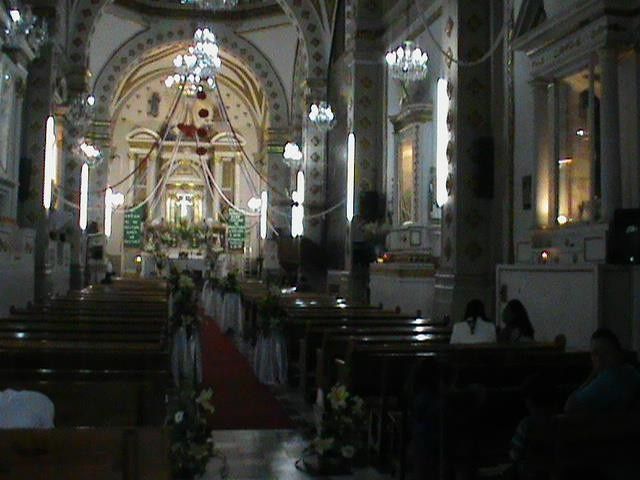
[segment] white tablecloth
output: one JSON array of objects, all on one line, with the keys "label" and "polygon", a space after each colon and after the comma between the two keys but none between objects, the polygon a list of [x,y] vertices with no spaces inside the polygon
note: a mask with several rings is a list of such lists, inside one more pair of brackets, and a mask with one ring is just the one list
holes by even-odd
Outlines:
[{"label": "white tablecloth", "polygon": [[275,333],[267,337],[263,335],[259,335],[254,352],[254,358],[253,363],[256,375],[261,383],[272,385],[279,384],[283,384],[287,382],[287,373],[288,369],[287,354],[285,339],[283,335]]},{"label": "white tablecloth", "polygon": [[177,387],[184,383],[192,385],[198,384],[202,382],[202,352],[199,330],[192,330],[191,336],[187,338],[187,333],[185,327],[180,327],[173,336],[173,342],[171,352],[171,368],[173,379]]},{"label": "white tablecloth", "polygon": [[219,317],[218,322],[223,332],[231,330],[236,334],[242,336],[243,334],[244,312],[240,295],[236,293],[225,293],[222,298],[222,306],[219,312]]}]

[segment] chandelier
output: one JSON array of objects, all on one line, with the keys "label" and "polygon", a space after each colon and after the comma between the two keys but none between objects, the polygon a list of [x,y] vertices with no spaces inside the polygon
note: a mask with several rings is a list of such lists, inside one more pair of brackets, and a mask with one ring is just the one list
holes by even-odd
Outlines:
[{"label": "chandelier", "polygon": [[97,147],[89,140],[81,136],[77,141],[75,149],[74,148],[75,152],[82,160],[85,163],[90,167],[95,167],[99,165],[103,160],[104,156],[101,150]]},{"label": "chandelier", "polygon": [[179,2],[183,5],[194,7],[203,10],[217,11],[220,10],[227,10],[232,9],[238,6],[238,0],[182,0]]},{"label": "chandelier", "polygon": [[32,50],[37,54],[42,46],[48,40],[48,34],[47,25],[44,19],[40,19],[33,14],[29,6],[18,7],[16,3],[12,1],[9,11],[10,22],[4,30],[4,38],[7,44],[11,48],[19,48],[23,38]]},{"label": "chandelier", "polygon": [[393,50],[387,51],[385,59],[390,71],[392,77],[402,81],[416,81],[424,79],[427,75],[428,55],[424,52],[412,41],[407,40],[400,46]]},{"label": "chandelier", "polygon": [[283,158],[288,166],[292,168],[297,168],[302,160],[303,158],[303,154],[298,144],[292,142],[288,142],[284,147]]},{"label": "chandelier", "polygon": [[70,125],[70,129],[75,136],[81,136],[87,132],[93,120],[95,107],[95,96],[91,94],[82,94],[77,96],[71,101],[66,115]]},{"label": "chandelier", "polygon": [[335,124],[335,116],[330,105],[326,102],[322,101],[317,104],[315,103],[311,105],[309,114],[308,115],[309,120],[318,128],[326,131],[332,129]]},{"label": "chandelier", "polygon": [[215,78],[221,67],[221,60],[219,56],[219,50],[215,36],[211,30],[205,29],[197,29],[194,35],[194,44],[188,47],[187,53],[176,56],[173,62],[176,72],[165,79],[165,85],[169,88],[175,87],[182,89],[185,95],[192,96],[204,91],[206,87],[211,89],[215,88]]}]

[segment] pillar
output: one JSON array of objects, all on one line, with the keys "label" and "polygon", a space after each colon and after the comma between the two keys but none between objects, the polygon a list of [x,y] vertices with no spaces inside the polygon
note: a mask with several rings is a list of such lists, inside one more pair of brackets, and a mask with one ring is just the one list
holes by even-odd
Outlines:
[{"label": "pillar", "polygon": [[602,91],[600,109],[601,135],[601,166],[602,216],[604,220],[609,221],[613,219],[613,215],[616,209],[622,206],[621,160],[620,155],[619,99],[618,90],[618,67],[616,50],[606,48],[599,51],[599,60],[601,73]]},{"label": "pillar", "polygon": [[39,302],[45,299],[49,291],[47,284],[48,278],[47,261],[49,245],[49,216],[43,205],[44,159],[46,125],[47,117],[53,113],[54,102],[55,68],[57,61],[57,55],[54,47],[48,43],[41,51],[39,57],[30,65],[28,77],[23,120],[22,158],[30,164],[30,173],[28,197],[18,205],[18,220],[21,227],[33,228],[36,232],[34,251],[34,293],[35,301]]},{"label": "pillar", "polygon": [[[279,234],[285,236],[291,236],[291,205],[290,194],[294,187],[292,180],[293,173],[283,158],[284,146],[290,139],[287,132],[271,129],[267,133],[263,155],[263,171],[267,181],[267,186],[261,181],[261,188],[267,189],[270,207],[268,211],[269,221]],[[268,233],[268,238],[272,238],[274,233]]]},{"label": "pillar", "polygon": [[[327,180],[327,133],[306,121],[302,134],[304,171],[305,175],[305,208],[304,237],[321,247],[323,243],[323,232],[325,221],[324,216],[316,216],[323,212],[327,206],[326,202]],[[305,87],[305,99],[304,108],[305,116],[309,112],[311,104],[327,100],[327,83],[325,79],[314,78],[316,79],[307,79]],[[335,114],[335,106],[332,107]]]},{"label": "pillar", "polygon": [[[480,169],[488,167],[477,163],[475,152],[482,144],[481,139],[491,135],[491,106],[492,86],[490,61],[471,67],[463,67],[449,60],[445,60],[444,72],[451,101],[449,114],[451,138],[448,148],[449,160],[449,172],[447,181],[448,199],[443,208],[442,223],[442,253],[435,283],[434,318],[441,318],[447,314],[454,320],[462,318],[466,302],[477,297],[489,307],[493,302],[493,264],[491,260],[491,222],[492,200],[479,193],[477,185]],[[471,0],[452,0],[444,3],[443,11],[445,26],[442,41],[445,50],[457,59],[471,59],[474,51],[486,51],[490,44],[491,12],[484,3]]]}]

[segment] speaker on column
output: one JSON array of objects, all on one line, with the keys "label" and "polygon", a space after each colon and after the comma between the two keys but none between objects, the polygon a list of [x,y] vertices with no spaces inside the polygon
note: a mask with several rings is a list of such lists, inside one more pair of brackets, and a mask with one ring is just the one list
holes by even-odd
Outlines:
[{"label": "speaker on column", "polygon": [[378,220],[383,216],[384,210],[384,199],[383,195],[376,191],[361,191],[359,198],[359,215],[362,220],[366,222],[373,222]]},{"label": "speaker on column", "polygon": [[31,159],[26,157],[21,157],[19,165],[18,178],[19,183],[18,194],[18,201],[21,202],[25,201],[28,197],[30,188],[31,180]]},{"label": "speaker on column", "polygon": [[479,198],[488,199],[493,199],[494,193],[494,143],[493,138],[489,136],[476,138],[471,146],[471,159],[473,166],[473,175],[474,195]]},{"label": "speaker on column", "polygon": [[640,209],[620,209],[615,211],[613,223],[610,227],[608,242],[608,262],[615,264],[636,264],[640,263]]}]

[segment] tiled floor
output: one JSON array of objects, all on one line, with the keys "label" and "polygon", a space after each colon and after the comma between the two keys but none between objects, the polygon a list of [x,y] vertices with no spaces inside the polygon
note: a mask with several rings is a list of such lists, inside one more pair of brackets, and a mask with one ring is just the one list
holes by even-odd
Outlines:
[{"label": "tiled floor", "polygon": [[[299,433],[293,431],[275,430],[243,431],[235,430],[215,431],[214,436],[217,446],[226,457],[229,465],[229,480],[298,480],[314,478],[318,479],[296,469],[295,462],[300,456],[306,443]],[[335,479],[380,480],[390,480],[389,476],[383,475],[372,469],[357,471],[351,476],[327,477],[322,477],[323,480]],[[218,478],[219,461],[214,460],[209,466],[209,471],[203,480],[213,480]]]}]

